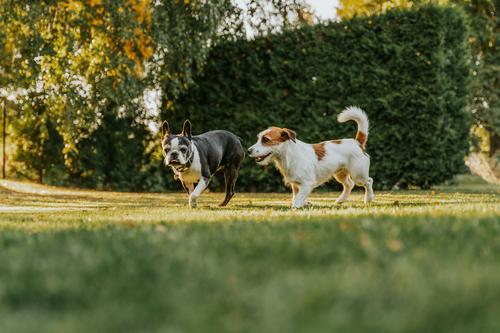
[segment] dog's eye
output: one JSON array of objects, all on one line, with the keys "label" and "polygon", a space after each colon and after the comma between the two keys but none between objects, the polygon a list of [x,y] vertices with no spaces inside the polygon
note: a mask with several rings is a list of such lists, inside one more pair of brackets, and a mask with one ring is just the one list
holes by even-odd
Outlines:
[{"label": "dog's eye", "polygon": [[181,153],[183,153],[183,154],[187,152],[187,148],[183,147],[181,148],[180,149]]},{"label": "dog's eye", "polygon": [[270,141],[270,139],[266,137],[262,137],[262,140],[261,138],[262,143],[269,143]]}]

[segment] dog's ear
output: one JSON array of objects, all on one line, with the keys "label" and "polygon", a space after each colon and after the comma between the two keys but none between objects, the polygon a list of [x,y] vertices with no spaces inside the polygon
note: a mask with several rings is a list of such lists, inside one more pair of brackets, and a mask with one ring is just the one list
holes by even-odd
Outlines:
[{"label": "dog's ear", "polygon": [[169,125],[167,121],[164,121],[162,125],[162,131],[163,137],[168,136],[171,134],[169,127]]},{"label": "dog's ear", "polygon": [[281,133],[281,137],[286,140],[291,140],[294,142],[296,142],[296,132],[292,130],[285,128],[284,127]]},{"label": "dog's ear", "polygon": [[186,137],[191,138],[191,124],[189,120],[187,120],[184,122],[183,129],[181,135],[186,136]]}]

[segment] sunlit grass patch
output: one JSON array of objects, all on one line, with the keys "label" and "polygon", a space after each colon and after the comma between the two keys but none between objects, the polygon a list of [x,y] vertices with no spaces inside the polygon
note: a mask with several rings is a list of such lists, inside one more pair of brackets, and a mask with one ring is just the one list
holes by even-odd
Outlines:
[{"label": "sunlit grass patch", "polygon": [[0,199],[0,217],[2,221],[0,228],[30,228],[54,230],[70,227],[78,228],[87,225],[94,227],[101,227],[110,224],[123,224],[139,226],[143,224],[202,222],[206,223],[239,221],[258,222],[266,222],[322,220],[341,219],[354,217],[413,216],[473,216],[477,217],[498,214],[499,195],[494,193],[486,194],[436,191],[416,192],[377,192],[376,201],[369,205],[364,205],[361,191],[353,194],[350,201],[341,205],[333,204],[337,193],[327,193],[313,194],[311,198],[312,207],[300,210],[289,210],[290,194],[238,193],[229,206],[222,208],[217,206],[222,197],[221,193],[206,193],[200,198],[200,209],[188,209],[187,204],[187,196],[183,193],[150,194],[134,193],[121,193],[55,189],[34,186],[34,191],[26,184],[20,186],[15,183],[7,183],[7,188],[12,190]]}]

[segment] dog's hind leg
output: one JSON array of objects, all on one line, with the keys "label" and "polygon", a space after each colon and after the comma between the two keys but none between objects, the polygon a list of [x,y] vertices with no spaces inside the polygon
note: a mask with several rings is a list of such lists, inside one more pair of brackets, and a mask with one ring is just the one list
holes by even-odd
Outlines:
[{"label": "dog's hind leg", "polygon": [[371,177],[365,176],[367,177],[362,177],[354,178],[354,183],[355,181],[356,185],[361,186],[365,188],[365,191],[364,202],[367,203],[371,202],[374,198],[374,194],[372,186],[373,184],[373,180]]},{"label": "dog's hind leg", "polygon": [[343,185],[343,190],[340,196],[336,199],[336,203],[341,203],[346,202],[355,184],[354,183],[349,174],[344,170],[337,172],[334,176],[337,181]]},{"label": "dog's hind leg", "polygon": [[238,175],[239,166],[236,167],[233,166],[225,168],[224,172],[225,184],[225,188],[226,194],[224,200],[218,205],[221,206],[226,206],[234,195],[235,193],[235,186]]},{"label": "dog's hind leg", "polygon": [[372,186],[373,184],[373,178],[369,177],[369,173],[370,161],[368,155],[363,155],[355,161],[349,170],[351,174],[353,180],[356,185],[361,186],[365,188],[365,193],[364,202],[367,203],[371,202],[374,198],[374,194]]},{"label": "dog's hind leg", "polygon": [[374,196],[373,188],[372,187],[373,183],[373,179],[370,177],[368,177],[368,181],[364,184],[365,192],[364,202],[367,203],[371,202],[373,200]]}]

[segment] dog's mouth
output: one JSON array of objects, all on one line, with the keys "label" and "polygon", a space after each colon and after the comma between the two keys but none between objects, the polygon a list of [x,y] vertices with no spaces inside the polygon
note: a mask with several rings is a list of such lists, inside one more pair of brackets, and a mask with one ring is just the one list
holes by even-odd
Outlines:
[{"label": "dog's mouth", "polygon": [[257,162],[261,162],[271,155],[272,154],[270,151],[270,153],[260,156],[255,157],[255,161]]},{"label": "dog's mouth", "polygon": [[180,161],[178,160],[173,159],[175,160],[170,160],[168,164],[173,166],[177,166],[181,165]]}]

